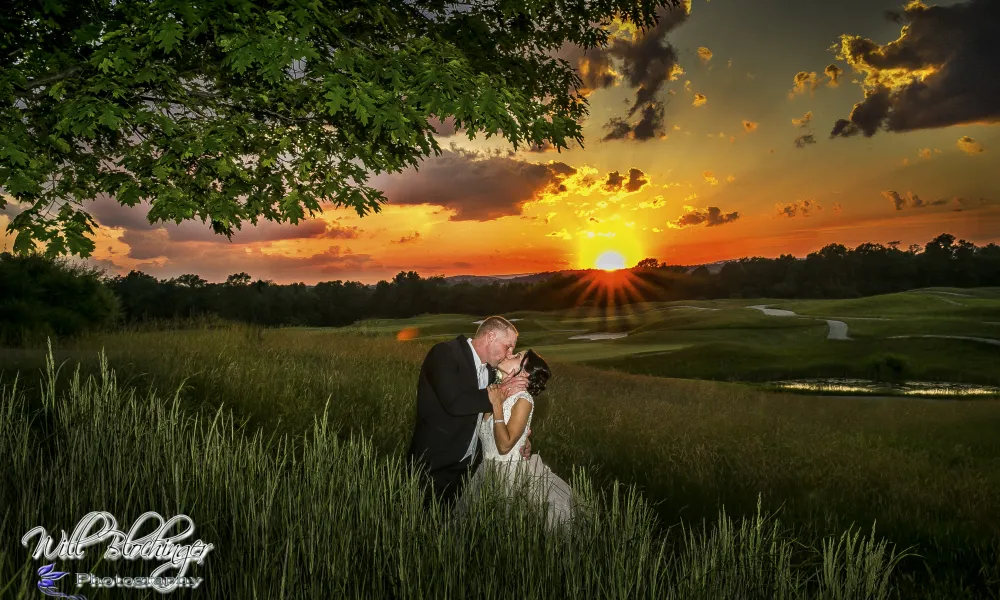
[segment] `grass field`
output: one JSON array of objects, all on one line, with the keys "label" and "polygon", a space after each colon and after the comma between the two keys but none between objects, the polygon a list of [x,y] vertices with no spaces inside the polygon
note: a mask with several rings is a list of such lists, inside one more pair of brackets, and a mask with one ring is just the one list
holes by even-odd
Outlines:
[{"label": "grass field", "polygon": [[[418,483],[400,460],[410,439],[418,367],[429,345],[467,316],[442,316],[408,323],[368,323],[348,331],[246,328],[107,335],[56,348],[56,360],[82,361],[82,376],[102,374],[96,353],[106,349],[105,382],[72,383],[69,364],[53,385],[40,371],[46,354],[41,350],[4,353],[0,418],[0,456],[16,457],[2,468],[3,539],[16,540],[41,517],[65,528],[91,509],[110,510],[124,523],[146,510],[189,514],[220,550],[195,572],[207,578],[206,597],[459,597],[462,589],[483,597],[844,598],[998,598],[1000,588],[1000,404],[805,397],[762,392],[741,384],[646,377],[553,359],[555,376],[535,411],[533,449],[567,479],[576,466],[587,475],[576,482],[605,516],[565,545],[544,534],[530,512],[517,512],[514,526],[496,518],[486,501],[478,518],[453,530],[441,526],[441,515],[419,509]],[[0,598],[37,596],[23,547],[0,546]],[[813,326],[791,326],[798,318],[764,318],[742,308],[733,315],[739,330],[813,336]],[[698,318],[724,325],[723,315],[689,315],[652,306],[620,320],[652,326],[667,316],[679,319],[667,332],[697,331]],[[524,336],[556,336],[597,315],[561,315],[550,320],[522,315]],[[625,503],[608,496],[617,481],[636,487]],[[438,328],[405,342],[394,339],[406,327]],[[233,411],[234,421],[213,420],[219,407]],[[914,551],[895,565],[892,552]],[[119,382],[108,384],[107,368],[114,368]],[[619,340],[583,346],[628,346]],[[526,573],[515,588],[510,572]]]},{"label": "grass field", "polygon": [[[510,314],[520,332],[519,346],[534,348],[545,357],[639,374],[731,381],[764,382],[789,379],[830,378],[906,379],[1000,386],[1000,294],[1000,288],[961,289],[931,288],[859,299],[794,301],[765,299],[636,304],[609,311],[591,308],[548,312],[521,312]],[[344,330],[362,335],[394,337],[419,343],[439,341],[461,334],[472,334],[481,315],[429,315],[410,319],[365,321]],[[844,321],[850,340],[829,340],[827,319]],[[627,338],[600,341],[574,340],[570,337],[601,332],[628,332]],[[747,307],[761,305],[795,312],[799,317],[773,317]],[[995,346],[983,341],[896,336],[957,336],[996,341]]]}]

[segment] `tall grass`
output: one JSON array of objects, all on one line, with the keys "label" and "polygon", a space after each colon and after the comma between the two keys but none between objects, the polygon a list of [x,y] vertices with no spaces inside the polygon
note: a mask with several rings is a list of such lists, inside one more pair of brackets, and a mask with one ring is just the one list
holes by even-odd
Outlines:
[{"label": "tall grass", "polygon": [[[776,520],[760,511],[753,519],[732,519],[721,511],[716,522],[696,530],[659,529],[655,513],[633,486],[597,490],[585,472],[576,471],[570,479],[591,517],[566,531],[547,531],[542,512],[528,504],[507,504],[488,486],[472,501],[465,519],[457,520],[436,503],[425,509],[422,478],[397,455],[378,453],[369,439],[352,433],[342,437],[330,426],[329,400],[307,434],[298,438],[242,428],[227,409],[206,413],[185,411],[178,392],[139,391],[122,385],[102,352],[96,373],[85,377],[77,366],[64,387],[50,352],[32,404],[17,379],[0,388],[1,539],[16,540],[37,524],[50,530],[69,529],[90,510],[108,510],[124,528],[145,511],[155,510],[165,517],[183,513],[195,520],[196,536],[216,546],[203,563],[187,574],[206,578],[197,593],[202,598],[461,598],[838,598],[879,599],[893,597],[889,579],[902,554],[886,549],[886,541],[848,531],[830,538],[819,548],[790,549],[795,544]],[[35,598],[35,564],[28,558],[28,550],[6,542],[0,549],[0,598]],[[147,575],[153,565],[102,561],[96,547],[82,561],[57,565],[60,570],[115,575]],[[91,598],[122,597],[153,598],[154,592],[84,589],[74,590]]]},{"label": "tall grass", "polygon": [[[559,362],[549,389],[540,397],[533,422],[533,447],[557,473],[567,478],[575,466],[583,467],[597,490],[608,494],[616,480],[634,484],[658,518],[652,534],[661,535],[683,521],[688,528],[717,519],[721,505],[739,523],[758,512],[782,515],[783,539],[790,540],[799,565],[833,533],[878,521],[874,539],[888,539],[921,555],[904,558],[894,571],[906,598],[999,598],[1000,590],[1000,449],[995,432],[1000,425],[1000,405],[993,403],[858,400],[765,394],[737,385],[625,375]],[[119,374],[122,390],[175,397],[186,414],[214,417],[219,407],[232,412],[233,427],[249,434],[260,429],[277,439],[286,434],[294,451],[319,417],[344,444],[353,436],[370,443],[375,456],[400,461],[412,431],[415,385],[427,345],[317,330],[237,328],[106,335],[54,349],[57,360],[80,361],[82,374],[101,378],[100,347]],[[42,410],[45,350],[0,356],[8,371],[0,376],[8,385],[19,368],[28,411]],[[667,535],[670,556],[681,556],[683,536]],[[68,387],[65,371],[59,380],[60,389]]]}]

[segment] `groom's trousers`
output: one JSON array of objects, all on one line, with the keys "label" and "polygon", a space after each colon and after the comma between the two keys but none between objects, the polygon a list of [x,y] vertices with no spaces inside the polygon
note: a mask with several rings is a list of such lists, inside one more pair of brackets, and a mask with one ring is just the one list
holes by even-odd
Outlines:
[{"label": "groom's trousers", "polygon": [[[482,451],[477,451],[474,457],[468,457],[458,463],[434,471],[430,473],[435,494],[446,507],[452,507],[461,493],[467,475],[472,476],[482,459]],[[430,496],[426,498],[429,505]]]}]

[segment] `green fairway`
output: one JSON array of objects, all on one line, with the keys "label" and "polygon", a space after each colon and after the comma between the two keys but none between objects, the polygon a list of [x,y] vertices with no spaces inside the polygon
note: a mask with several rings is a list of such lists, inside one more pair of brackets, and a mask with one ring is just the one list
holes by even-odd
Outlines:
[{"label": "green fairway", "polygon": [[[917,380],[1000,385],[1000,288],[959,289],[931,288],[880,296],[842,300],[731,299],[710,301],[650,302],[608,309],[589,307],[549,312],[522,311],[509,315],[520,332],[519,347],[531,347],[554,360],[574,362],[639,374],[732,381],[766,382],[781,379],[828,378],[866,378],[875,381]],[[472,335],[483,316],[445,314],[398,320],[369,320],[334,332],[396,338],[409,343],[434,343],[461,334]],[[831,327],[826,320],[843,321],[848,339],[830,339]],[[620,339],[590,340],[570,338],[594,333],[627,333]],[[795,312],[797,316],[771,316],[750,306],[761,306]],[[978,340],[919,337],[929,335],[966,337]]]}]

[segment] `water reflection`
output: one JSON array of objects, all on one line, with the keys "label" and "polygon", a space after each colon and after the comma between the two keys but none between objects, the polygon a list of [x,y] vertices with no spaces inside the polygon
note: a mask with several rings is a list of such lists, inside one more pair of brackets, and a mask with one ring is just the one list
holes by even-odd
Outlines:
[{"label": "water reflection", "polygon": [[967,397],[1000,396],[1000,387],[975,384],[963,384],[939,382],[909,382],[898,384],[880,383],[859,379],[806,379],[773,382],[773,386],[783,390],[798,391],[870,394],[912,396]]}]

